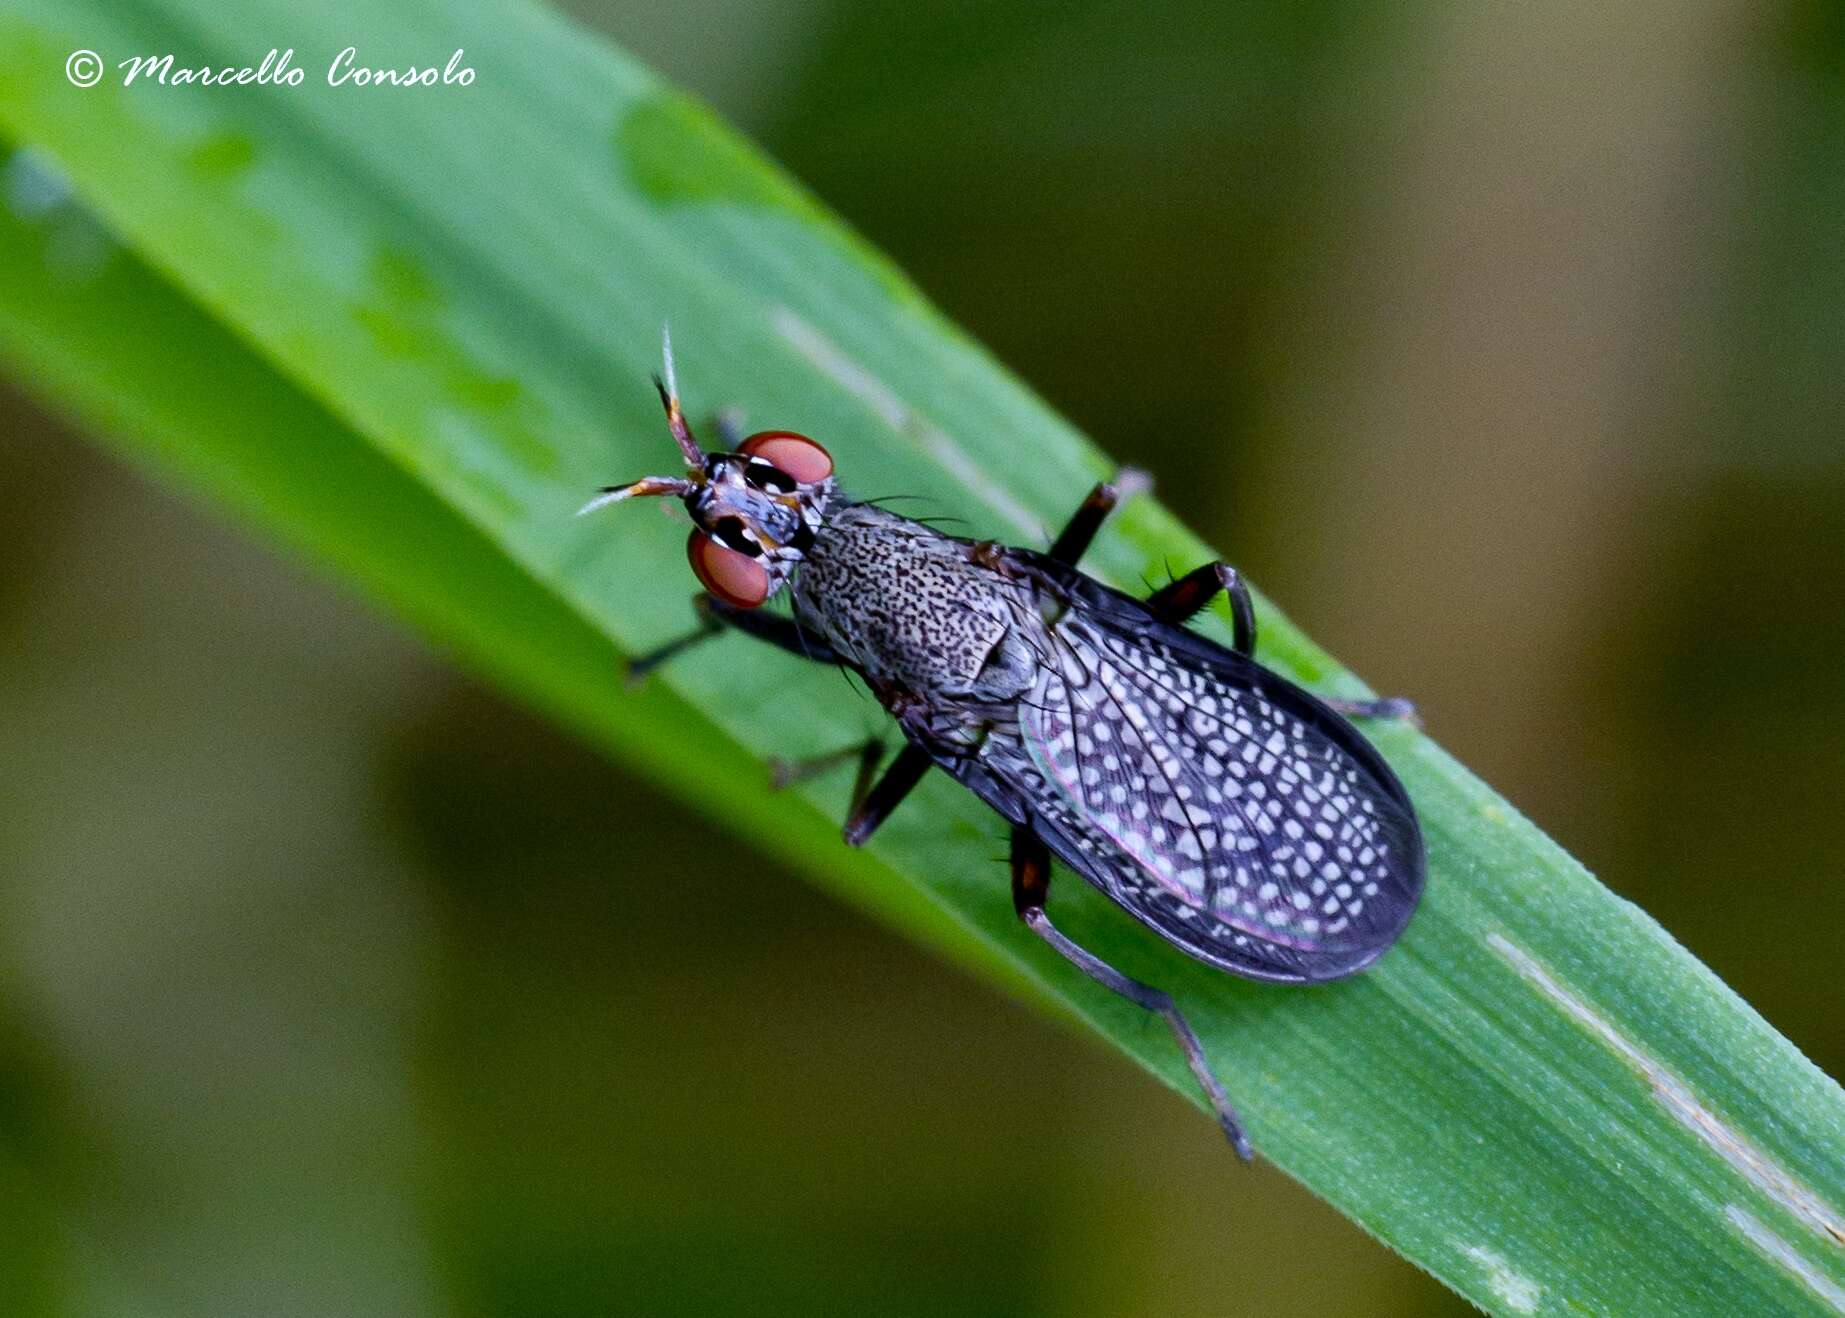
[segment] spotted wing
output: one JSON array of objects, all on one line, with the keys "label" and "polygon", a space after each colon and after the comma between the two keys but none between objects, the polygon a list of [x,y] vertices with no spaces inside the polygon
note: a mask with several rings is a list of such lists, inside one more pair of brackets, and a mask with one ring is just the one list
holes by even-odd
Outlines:
[{"label": "spotted wing", "polygon": [[1396,939],[1417,903],[1425,876],[1423,846],[1413,809],[1394,774],[1351,724],[1310,695],[1245,657],[1156,618],[1140,603],[1069,571],[1060,583],[1072,605],[1051,628],[1036,690],[1021,704],[1017,742],[995,745],[986,765],[1029,803],[1033,826],[1065,861],[1134,915],[1199,958],[1251,977],[1294,981],[1336,978],[1365,967]]}]

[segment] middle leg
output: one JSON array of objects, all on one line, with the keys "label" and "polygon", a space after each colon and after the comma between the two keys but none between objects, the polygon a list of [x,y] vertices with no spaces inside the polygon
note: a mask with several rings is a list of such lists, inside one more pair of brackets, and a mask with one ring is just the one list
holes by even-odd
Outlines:
[{"label": "middle leg", "polygon": [[1136,493],[1144,492],[1151,487],[1151,479],[1141,470],[1123,467],[1112,482],[1098,483],[1084,500],[1047,552],[1047,556],[1057,561],[1074,566],[1088,549],[1103,522],[1121,501]]},{"label": "middle leg", "polygon": [[771,761],[774,786],[779,789],[825,772],[847,761],[858,761],[850,809],[841,833],[849,846],[862,846],[907,796],[934,763],[927,752],[907,741],[883,775],[874,777],[884,752],[881,738],[874,737],[859,745],[798,762]]}]

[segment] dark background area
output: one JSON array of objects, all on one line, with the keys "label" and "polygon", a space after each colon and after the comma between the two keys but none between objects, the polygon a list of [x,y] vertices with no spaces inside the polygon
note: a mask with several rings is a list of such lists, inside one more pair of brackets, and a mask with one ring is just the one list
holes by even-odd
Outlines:
[{"label": "dark background area", "polygon": [[[461,675],[344,591],[120,468],[13,392],[0,408],[0,1294],[6,1312],[530,1314],[701,1312],[1439,1314],[1463,1306],[1266,1166],[1239,1174],[1204,1117],[1112,1055],[873,928]],[[1415,696],[1433,733],[1620,892],[1644,906],[1829,1072],[1845,1064],[1837,970],[1845,838],[1845,406],[1845,9],[1820,3],[1597,6],[1067,5],[1041,11],[924,0],[897,7],[703,0],[675,7],[579,3],[575,12],[722,109],[910,272],[944,309],[1116,456],[1154,470],[1166,501],[1375,688]]]}]

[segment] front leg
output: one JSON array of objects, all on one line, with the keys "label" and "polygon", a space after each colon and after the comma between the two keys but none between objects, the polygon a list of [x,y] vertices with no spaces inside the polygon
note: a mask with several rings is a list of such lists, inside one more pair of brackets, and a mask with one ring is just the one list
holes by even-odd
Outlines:
[{"label": "front leg", "polygon": [[845,662],[826,640],[789,617],[731,605],[702,593],[692,600],[699,619],[696,629],[628,662],[629,683],[636,686],[655,669],[684,651],[718,634],[726,628],[733,628],[790,653],[824,664],[839,665]]},{"label": "front leg", "polygon": [[1045,911],[1052,858],[1045,843],[1025,826],[1015,826],[1012,831],[1011,858],[1013,900],[1020,919],[1039,937],[1096,982],[1166,1021],[1209,1101],[1221,1129],[1240,1157],[1247,1161],[1254,1155],[1235,1110],[1207,1060],[1200,1040],[1169,995],[1122,974],[1068,938],[1056,928]]},{"label": "front leg", "polygon": [[772,613],[760,608],[745,608],[726,603],[709,595],[701,595],[695,599],[695,607],[721,625],[735,629],[783,650],[818,663],[837,666],[846,662],[823,637],[803,625],[795,618]]}]

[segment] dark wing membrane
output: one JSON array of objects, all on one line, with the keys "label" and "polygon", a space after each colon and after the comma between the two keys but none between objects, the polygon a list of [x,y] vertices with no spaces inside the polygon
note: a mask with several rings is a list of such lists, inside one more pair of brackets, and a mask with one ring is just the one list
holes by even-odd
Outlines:
[{"label": "dark wing membrane", "polygon": [[1361,970],[1396,940],[1418,901],[1424,878],[1424,851],[1414,811],[1394,774],[1352,725],[1304,691],[1242,656],[1152,616],[1141,603],[1033,555],[1028,560],[1072,606],[1053,625],[1036,690],[1021,703],[1018,737],[996,736],[980,758],[988,771],[1028,802],[1033,826],[1065,862],[1145,923],[1202,960],[1250,977],[1293,981],[1331,979]]}]

